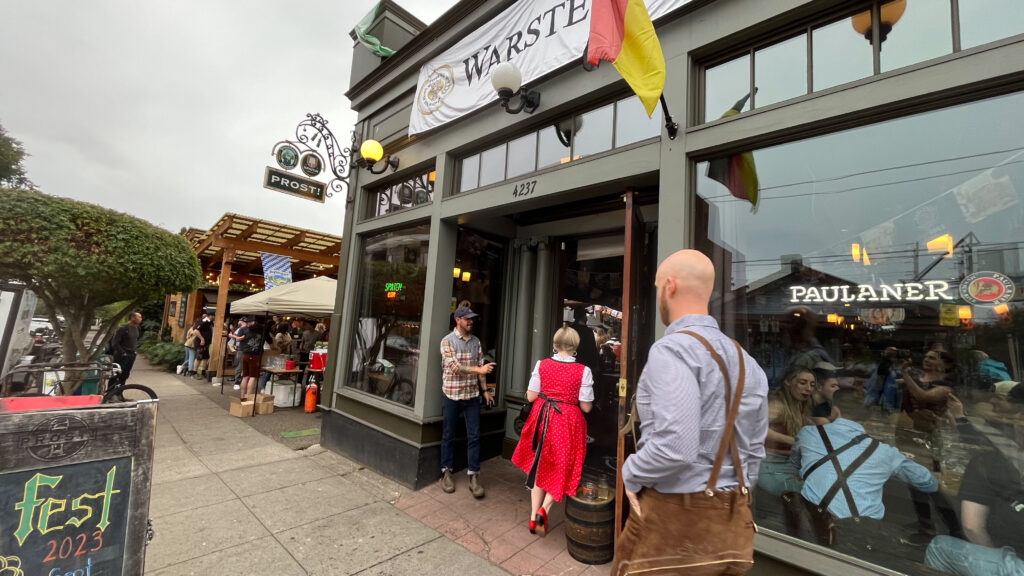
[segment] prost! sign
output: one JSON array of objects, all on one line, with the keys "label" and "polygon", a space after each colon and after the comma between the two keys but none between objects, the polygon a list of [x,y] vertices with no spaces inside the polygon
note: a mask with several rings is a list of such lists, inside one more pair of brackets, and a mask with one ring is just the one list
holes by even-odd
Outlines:
[{"label": "prost! sign", "polygon": [[263,184],[264,188],[297,196],[325,203],[325,185],[321,182],[272,168],[267,166]]}]

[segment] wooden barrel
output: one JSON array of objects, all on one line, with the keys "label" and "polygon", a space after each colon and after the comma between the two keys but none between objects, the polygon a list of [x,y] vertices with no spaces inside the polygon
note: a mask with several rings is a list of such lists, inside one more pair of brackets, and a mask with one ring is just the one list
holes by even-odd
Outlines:
[{"label": "wooden barrel", "polygon": [[565,512],[565,529],[568,552],[573,558],[582,563],[596,565],[611,562],[614,552],[614,520],[615,516],[614,497],[594,500],[584,500],[574,496],[569,496],[566,501]]}]

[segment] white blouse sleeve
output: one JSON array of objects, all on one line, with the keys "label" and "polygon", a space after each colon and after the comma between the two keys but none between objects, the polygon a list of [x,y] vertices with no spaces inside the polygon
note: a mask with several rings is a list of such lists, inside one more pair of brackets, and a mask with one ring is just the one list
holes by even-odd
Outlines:
[{"label": "white blouse sleeve", "polygon": [[530,382],[529,380],[528,390],[539,393],[541,392],[541,385],[539,373],[539,367],[541,362],[539,360],[535,366],[531,375]]},{"label": "white blouse sleeve", "polygon": [[594,383],[591,371],[589,367],[584,367],[584,371],[582,377],[582,382],[578,398],[579,402],[590,402],[594,401],[594,394],[593,385]]}]

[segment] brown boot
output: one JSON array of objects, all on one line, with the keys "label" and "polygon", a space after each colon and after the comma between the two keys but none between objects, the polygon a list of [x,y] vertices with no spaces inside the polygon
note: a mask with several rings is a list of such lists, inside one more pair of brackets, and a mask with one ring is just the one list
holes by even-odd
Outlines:
[{"label": "brown boot", "polygon": [[485,492],[482,486],[479,481],[479,473],[469,475],[470,482],[469,483],[469,487],[471,492],[476,499],[480,499],[485,496]]},{"label": "brown boot", "polygon": [[450,494],[455,492],[455,484],[450,470],[444,469],[441,481],[441,486],[443,491]]}]

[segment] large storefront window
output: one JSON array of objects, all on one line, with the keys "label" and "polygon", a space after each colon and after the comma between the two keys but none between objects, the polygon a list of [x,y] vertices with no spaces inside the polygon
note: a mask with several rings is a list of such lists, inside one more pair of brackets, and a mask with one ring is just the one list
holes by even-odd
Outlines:
[{"label": "large storefront window", "polygon": [[[720,276],[711,309],[726,331],[739,339],[769,376],[771,423],[754,502],[758,525],[906,574],[953,572],[954,562],[1000,556],[1003,545],[1024,554],[1024,481],[1024,404],[1022,340],[1024,330],[1024,214],[1024,115],[1024,94],[1018,93],[753,151],[762,196],[756,211],[711,174],[725,174],[707,162],[698,164],[697,246],[713,257]],[[830,504],[822,503],[838,474],[830,460],[808,472],[825,450],[818,423],[836,450],[865,432],[882,444],[851,475],[845,489],[838,483]],[[838,466],[847,471],[862,447],[837,456]]]},{"label": "large storefront window", "polygon": [[429,226],[419,226],[365,237],[360,282],[351,373],[346,385],[409,407],[414,403],[420,343],[420,330],[427,266]]}]

